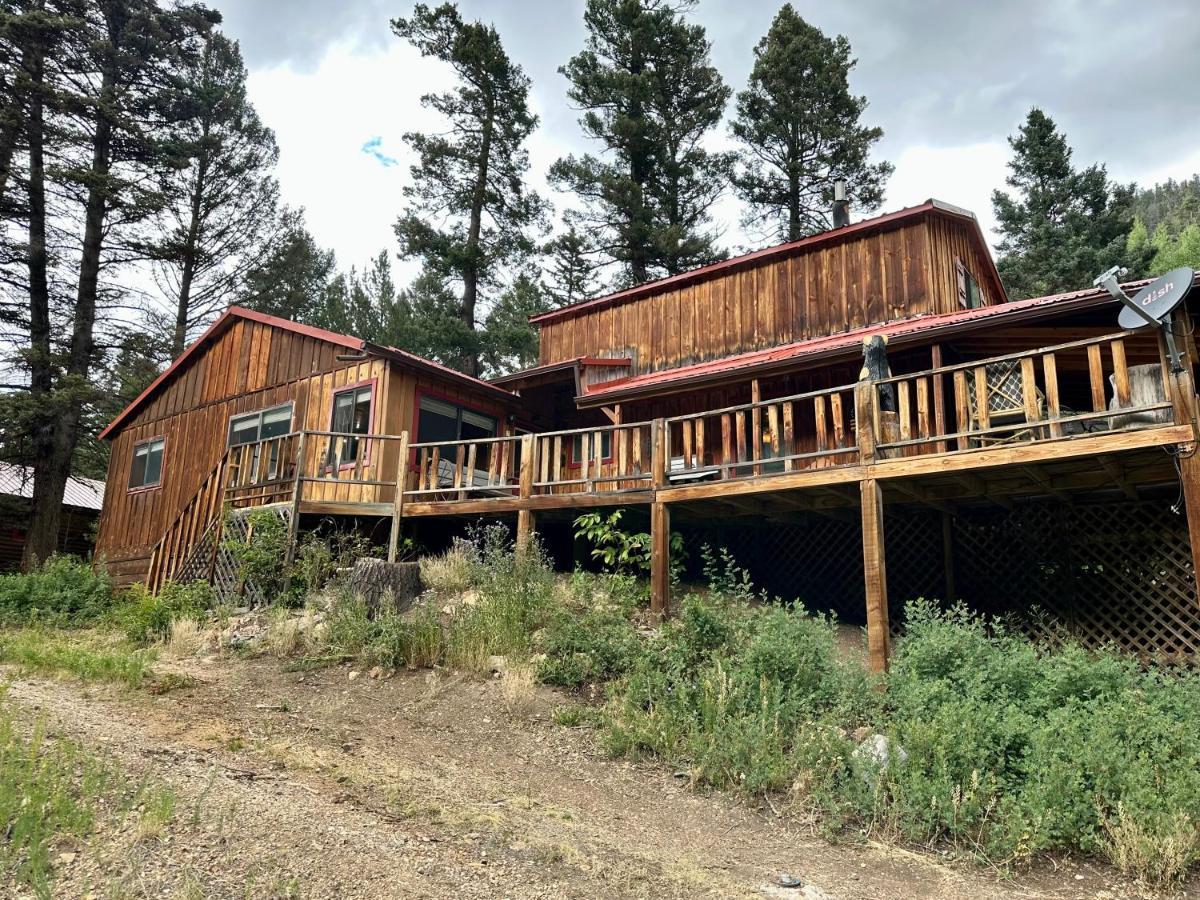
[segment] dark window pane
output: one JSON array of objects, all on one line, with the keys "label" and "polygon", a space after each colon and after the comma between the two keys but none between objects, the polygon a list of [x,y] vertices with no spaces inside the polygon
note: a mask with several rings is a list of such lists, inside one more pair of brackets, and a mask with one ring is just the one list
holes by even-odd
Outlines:
[{"label": "dark window pane", "polygon": [[161,481],[164,439],[156,439],[138,444],[134,448],[129,481],[129,488],[135,488],[156,485]]},{"label": "dark window pane", "polygon": [[253,442],[258,439],[259,425],[259,417],[257,413],[239,417],[231,420],[230,427],[229,446],[235,446]]}]

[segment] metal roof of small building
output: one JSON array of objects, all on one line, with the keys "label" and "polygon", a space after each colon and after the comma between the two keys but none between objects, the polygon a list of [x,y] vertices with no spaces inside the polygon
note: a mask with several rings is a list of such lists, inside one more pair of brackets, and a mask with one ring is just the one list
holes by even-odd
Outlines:
[{"label": "metal roof of small building", "polygon": [[[105,491],[105,482],[101,480],[71,476],[68,480],[64,490],[63,501],[65,505],[79,508],[100,511]],[[0,463],[0,494],[31,499],[33,490],[33,468],[5,463]]]}]

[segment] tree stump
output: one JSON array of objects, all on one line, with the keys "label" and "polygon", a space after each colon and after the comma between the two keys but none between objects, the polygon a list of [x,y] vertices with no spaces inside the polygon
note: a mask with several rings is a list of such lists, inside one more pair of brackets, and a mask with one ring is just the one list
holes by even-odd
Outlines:
[{"label": "tree stump", "polygon": [[402,612],[408,609],[422,592],[419,564],[415,562],[400,562],[394,563],[372,558],[360,558],[346,576],[346,585],[354,594],[363,598],[372,618],[381,607],[389,603],[394,604],[395,611]]}]

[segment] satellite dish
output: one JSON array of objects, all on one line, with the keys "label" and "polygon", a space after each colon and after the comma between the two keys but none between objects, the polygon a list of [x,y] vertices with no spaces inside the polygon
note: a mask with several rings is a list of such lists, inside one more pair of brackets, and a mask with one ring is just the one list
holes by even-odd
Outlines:
[{"label": "satellite dish", "polygon": [[1194,283],[1195,272],[1189,267],[1180,267],[1170,271],[1142,289],[1133,299],[1126,296],[1120,298],[1125,307],[1119,315],[1118,324],[1122,329],[1132,330],[1152,325],[1157,326],[1165,324],[1171,313],[1185,298]]}]

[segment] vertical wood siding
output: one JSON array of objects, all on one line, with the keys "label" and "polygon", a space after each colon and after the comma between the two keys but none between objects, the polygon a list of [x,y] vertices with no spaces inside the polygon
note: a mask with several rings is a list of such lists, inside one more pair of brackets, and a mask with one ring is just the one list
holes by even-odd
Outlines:
[{"label": "vertical wood siding", "polygon": [[547,364],[586,355],[633,356],[632,374],[676,367],[917,315],[954,312],[958,307],[954,260],[960,257],[979,283],[986,305],[1000,301],[984,276],[990,266],[968,226],[935,215],[900,227],[810,249],[743,268],[723,271],[703,280],[606,307],[583,311],[575,316],[544,322],[541,327],[540,364]]}]

